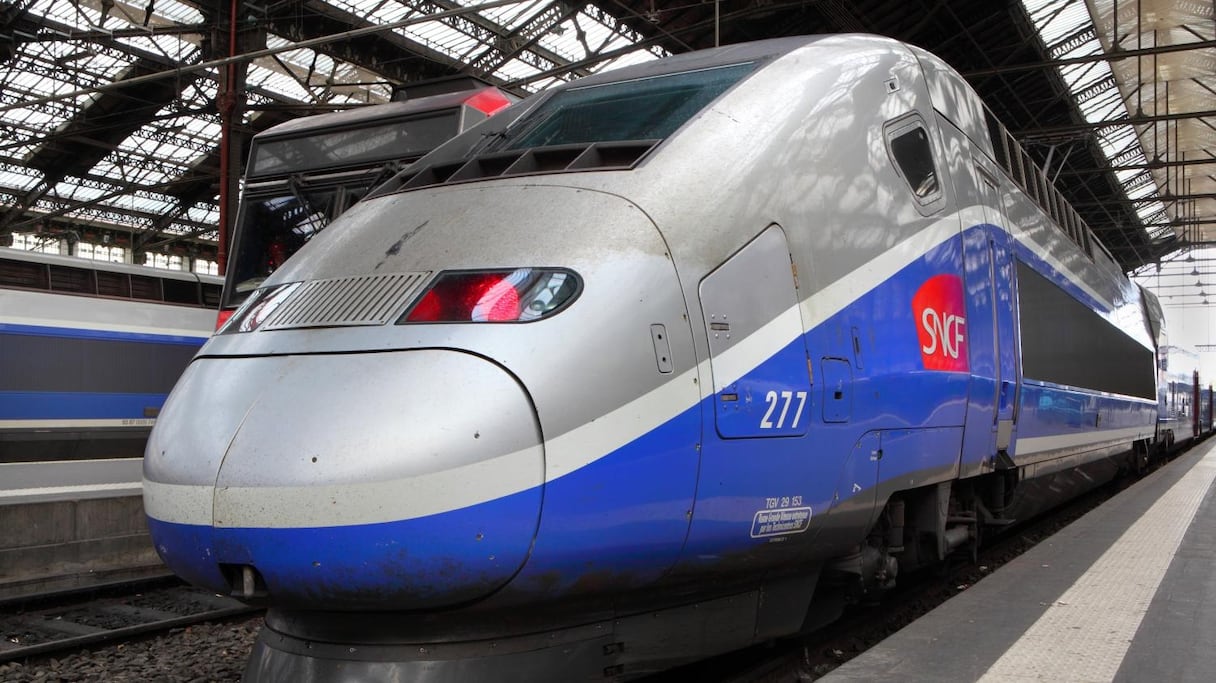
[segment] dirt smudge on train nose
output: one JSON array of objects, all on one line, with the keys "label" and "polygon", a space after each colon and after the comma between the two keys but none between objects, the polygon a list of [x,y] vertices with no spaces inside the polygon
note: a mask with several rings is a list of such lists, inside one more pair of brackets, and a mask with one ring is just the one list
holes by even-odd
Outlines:
[{"label": "dirt smudge on train nose", "polygon": [[[388,247],[385,253],[385,258],[398,255],[403,245],[429,223],[429,220],[423,222],[415,227],[404,232],[398,240]],[[386,262],[382,260],[373,268],[378,269]]]}]

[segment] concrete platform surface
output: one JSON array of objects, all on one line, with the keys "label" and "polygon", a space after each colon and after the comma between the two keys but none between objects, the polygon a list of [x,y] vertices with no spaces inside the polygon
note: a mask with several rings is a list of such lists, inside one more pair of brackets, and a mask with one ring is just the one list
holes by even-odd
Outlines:
[{"label": "concrete platform surface", "polygon": [[850,681],[1014,681],[1108,682],[1169,681],[1173,683],[1216,680],[1216,572],[1216,501],[1211,484],[1216,477],[1216,439],[1195,447],[954,598],[821,679],[826,683]]}]

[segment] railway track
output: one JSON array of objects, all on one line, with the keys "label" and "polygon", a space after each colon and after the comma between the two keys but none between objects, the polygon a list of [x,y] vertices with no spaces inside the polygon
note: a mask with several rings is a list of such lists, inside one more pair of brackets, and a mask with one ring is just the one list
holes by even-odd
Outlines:
[{"label": "railway track", "polygon": [[202,622],[224,620],[261,611],[232,599],[188,586],[176,579],[160,579],[111,586],[106,588],[30,598],[0,604],[0,663],[56,654],[118,641],[127,641]]}]

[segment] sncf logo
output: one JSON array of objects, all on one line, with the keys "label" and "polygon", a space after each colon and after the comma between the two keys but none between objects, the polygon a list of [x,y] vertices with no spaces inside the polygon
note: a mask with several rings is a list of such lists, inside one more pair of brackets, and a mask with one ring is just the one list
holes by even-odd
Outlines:
[{"label": "sncf logo", "polygon": [[923,365],[927,370],[968,371],[968,362],[966,324],[962,279],[956,275],[940,274],[925,281],[913,298],[912,305],[917,325]]}]

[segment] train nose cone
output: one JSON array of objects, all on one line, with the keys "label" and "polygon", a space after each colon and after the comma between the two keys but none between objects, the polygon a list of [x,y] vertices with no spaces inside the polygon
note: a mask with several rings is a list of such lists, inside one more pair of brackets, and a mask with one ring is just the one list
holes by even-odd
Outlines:
[{"label": "train nose cone", "polygon": [[[535,413],[524,389],[505,370],[479,357],[453,351],[415,350],[399,352],[201,360],[216,371],[261,383],[228,446],[215,480],[209,559],[237,590],[251,579],[277,604],[305,604],[314,609],[419,609],[479,599],[506,583],[527,558],[539,518],[543,478],[543,451]],[[175,404],[173,417],[208,407]]]}]

